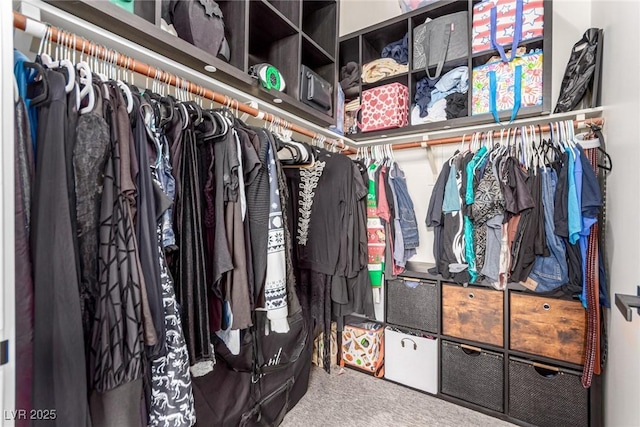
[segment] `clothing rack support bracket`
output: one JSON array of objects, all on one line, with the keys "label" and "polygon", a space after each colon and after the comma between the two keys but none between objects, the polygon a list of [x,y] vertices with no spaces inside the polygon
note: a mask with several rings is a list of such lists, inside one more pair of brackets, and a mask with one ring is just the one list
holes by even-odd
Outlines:
[{"label": "clothing rack support bracket", "polygon": [[422,140],[421,147],[425,148],[430,168],[434,179],[437,179],[438,171],[433,150],[433,148],[428,143],[429,138],[428,135],[424,135]]},{"label": "clothing rack support bracket", "polygon": [[585,118],[586,120],[586,115],[583,113],[581,113],[576,115],[576,122],[578,122],[578,129],[586,128],[587,126],[584,122]]},{"label": "clothing rack support bracket", "polygon": [[626,321],[631,322],[632,320],[632,309],[636,308],[639,315],[640,315],[640,285],[637,288],[637,296],[620,294],[615,294],[615,303],[618,308],[624,317]]}]

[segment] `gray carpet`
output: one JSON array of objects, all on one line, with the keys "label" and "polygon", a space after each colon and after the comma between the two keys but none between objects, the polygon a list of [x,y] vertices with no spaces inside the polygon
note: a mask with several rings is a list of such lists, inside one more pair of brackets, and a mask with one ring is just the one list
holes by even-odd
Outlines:
[{"label": "gray carpet", "polygon": [[308,392],[301,400],[286,416],[282,424],[285,427],[318,427],[333,426],[337,427],[430,426],[506,426],[513,425],[503,421],[387,381],[378,379],[351,369],[346,369],[343,375],[338,374],[339,368],[332,368],[332,374],[328,375],[321,369],[314,366],[311,371],[311,378]]}]

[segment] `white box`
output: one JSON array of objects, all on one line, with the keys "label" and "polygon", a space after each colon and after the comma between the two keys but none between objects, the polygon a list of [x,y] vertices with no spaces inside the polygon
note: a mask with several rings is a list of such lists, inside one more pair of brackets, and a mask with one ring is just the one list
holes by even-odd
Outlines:
[{"label": "white box", "polygon": [[438,339],[422,337],[401,333],[387,327],[385,331],[385,378],[433,394],[437,394],[438,388]]}]

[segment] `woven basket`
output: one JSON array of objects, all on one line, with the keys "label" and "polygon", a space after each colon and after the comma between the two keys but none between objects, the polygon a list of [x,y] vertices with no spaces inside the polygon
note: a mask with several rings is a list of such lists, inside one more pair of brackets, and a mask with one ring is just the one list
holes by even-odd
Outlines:
[{"label": "woven basket", "polygon": [[422,280],[421,282],[407,281],[407,283],[414,284],[419,283],[415,288],[406,285],[404,280],[387,280],[387,322],[393,324],[430,332],[437,333],[438,308],[437,291],[437,287],[436,282]]},{"label": "woven basket", "polygon": [[560,369],[556,372],[535,367],[532,362],[509,359],[509,408],[510,416],[534,425],[559,427],[564,426],[588,426],[588,391],[581,386],[580,373]]},{"label": "woven basket", "polygon": [[448,395],[500,412],[504,410],[503,394],[504,380],[504,374],[503,355],[485,350],[470,352],[459,344],[446,341],[442,341],[441,362],[441,392]]}]

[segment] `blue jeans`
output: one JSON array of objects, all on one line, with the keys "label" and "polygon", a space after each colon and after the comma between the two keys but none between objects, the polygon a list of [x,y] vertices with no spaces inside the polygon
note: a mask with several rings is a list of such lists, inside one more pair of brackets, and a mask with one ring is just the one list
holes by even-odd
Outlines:
[{"label": "blue jeans", "polygon": [[555,170],[551,168],[545,168],[540,170],[542,181],[542,202],[544,207],[546,242],[551,256],[545,257],[537,256],[531,274],[528,276],[539,284],[534,291],[538,292],[545,292],[553,290],[568,282],[568,268],[566,260],[566,250],[563,241],[555,234],[554,217],[554,197],[557,184],[557,175]]},{"label": "blue jeans", "polygon": [[412,200],[409,194],[405,178],[404,173],[395,163],[389,174],[390,180],[390,184],[393,185],[396,192],[398,204],[396,214],[399,220],[403,238],[405,250],[410,249],[416,249],[419,245],[419,235],[416,217]]},{"label": "blue jeans", "polygon": [[[159,140],[163,142],[162,146],[162,152],[158,153],[159,158],[155,166],[157,170],[158,178],[161,184],[163,192],[173,201],[175,201],[175,179],[172,174],[172,168],[169,157],[169,146],[165,136],[158,136]],[[173,215],[172,208],[168,208],[163,214],[161,218],[162,226],[162,232],[163,248],[165,248],[176,245],[176,240],[173,228]]]}]

